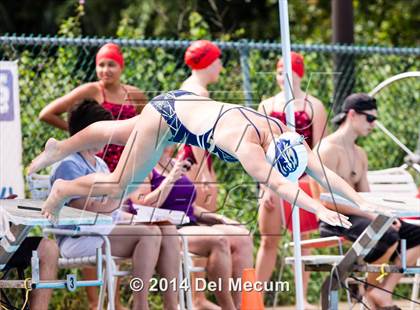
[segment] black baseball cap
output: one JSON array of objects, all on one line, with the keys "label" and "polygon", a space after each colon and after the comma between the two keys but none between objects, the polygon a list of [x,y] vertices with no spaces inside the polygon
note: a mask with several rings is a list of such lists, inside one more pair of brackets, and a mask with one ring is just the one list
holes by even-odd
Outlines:
[{"label": "black baseball cap", "polygon": [[334,116],[332,120],[333,124],[339,125],[344,122],[348,112],[353,109],[357,112],[362,112],[368,110],[377,109],[376,99],[364,93],[355,93],[346,97],[341,108],[341,112]]}]

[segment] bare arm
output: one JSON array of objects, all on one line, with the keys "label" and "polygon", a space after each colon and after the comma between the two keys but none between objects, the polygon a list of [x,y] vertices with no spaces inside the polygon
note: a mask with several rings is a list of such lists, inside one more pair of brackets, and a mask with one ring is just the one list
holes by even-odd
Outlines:
[{"label": "bare arm", "polygon": [[[273,192],[270,191],[265,184],[260,183],[260,191],[261,195],[259,201],[260,205],[265,206],[270,208],[274,208],[273,196]],[[275,98],[271,97],[260,102],[259,106],[258,107],[258,112],[262,113],[264,115],[269,116],[273,110],[273,103],[274,99]]]},{"label": "bare arm", "polygon": [[223,216],[216,213],[210,211],[198,205],[194,204],[193,211],[194,211],[194,215],[197,219],[198,222],[210,225],[223,224],[224,224],[230,219],[224,220],[227,219]]},{"label": "bare arm", "polygon": [[138,189],[133,193],[130,196],[133,202],[143,205],[149,206],[157,208],[161,207],[166,200],[168,196],[172,190],[175,183],[180,177],[186,173],[186,167],[190,165],[189,161],[184,160],[182,161],[176,161],[174,166],[168,175],[156,189],[152,191],[151,186],[147,186],[151,181],[151,175],[146,179],[146,184],[138,187]]},{"label": "bare arm", "polygon": [[[316,156],[318,156],[324,167],[329,169],[333,171],[338,171],[340,163],[339,156],[331,156],[331,154],[335,154],[337,152],[334,147],[329,144],[325,141],[319,149],[319,151]],[[343,214],[350,215],[366,216],[365,212],[355,208],[349,206],[337,204],[328,203],[324,202],[323,204],[331,210],[335,210]],[[312,178],[311,181],[318,189],[317,197],[319,198],[319,194],[322,192],[327,192],[328,188],[324,187],[323,189],[318,183],[316,183]]]},{"label": "bare arm", "polygon": [[[171,179],[167,178],[161,183],[159,187],[152,191],[150,184],[150,178],[148,178],[145,185],[140,185],[136,191],[130,195],[131,200],[135,203],[146,206],[157,208],[161,207],[166,200],[173,187],[173,182]],[[149,185],[146,184],[149,183]]]},{"label": "bare arm", "polygon": [[135,106],[138,115],[139,114],[140,114],[145,106],[148,102],[147,96],[141,90],[136,87],[130,85],[126,85],[128,92],[128,98]]},{"label": "bare arm", "polygon": [[52,222],[56,222],[60,211],[68,199],[68,197],[81,196],[91,197],[98,196],[104,196],[122,199],[122,195],[121,188],[117,178],[115,178],[115,174],[94,173],[71,180],[56,179],[52,187],[49,195],[43,206],[42,213],[45,216]]},{"label": "bare arm", "polygon": [[89,83],[80,86],[76,88],[69,93],[53,101],[42,109],[39,115],[39,119],[53,126],[64,130],[68,130],[68,123],[60,116],[69,110],[71,106],[87,98],[96,99],[95,97],[97,93],[97,88],[94,83]]},{"label": "bare arm", "polygon": [[311,104],[313,105],[313,139],[311,147],[312,148],[324,137],[327,135],[327,114],[323,105],[319,100],[311,96],[308,100],[311,100]]},{"label": "bare arm", "polygon": [[238,159],[249,175],[259,182],[266,185],[281,197],[293,205],[296,203],[296,205],[308,211],[316,214],[321,219],[332,225],[342,225],[346,227],[352,226],[345,217],[339,215],[325,208],[320,202],[313,199],[303,191],[299,189],[298,185],[289,181],[285,178],[266,161],[264,150],[259,144],[246,141],[247,142],[243,142],[236,153]]}]

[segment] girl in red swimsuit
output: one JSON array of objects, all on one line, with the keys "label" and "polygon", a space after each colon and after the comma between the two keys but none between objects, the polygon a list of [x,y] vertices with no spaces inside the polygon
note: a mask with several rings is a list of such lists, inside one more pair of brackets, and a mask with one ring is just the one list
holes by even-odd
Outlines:
[{"label": "girl in red swimsuit", "polygon": [[[107,98],[104,87],[101,87],[102,91],[103,100],[102,104],[105,109],[109,110],[115,119],[123,120],[134,117],[137,113],[136,106],[131,102],[130,98],[130,94],[125,86],[121,85],[126,94],[126,98],[127,102],[123,103],[124,104],[108,101],[107,102]],[[108,166],[110,171],[114,171],[117,164],[124,148],[124,146],[112,144],[105,146],[101,152],[96,155],[104,159]]]},{"label": "girl in red swimsuit", "polygon": [[[222,69],[223,69],[222,63],[220,59],[221,55],[221,50],[213,43],[207,40],[199,40],[191,43],[185,53],[184,59],[185,63],[191,70],[191,74],[182,84],[180,89],[192,92],[200,96],[209,97],[208,85],[217,83]],[[184,158],[189,157],[193,159],[197,164],[192,166],[187,175],[195,184],[197,191],[197,195],[196,202],[210,212],[215,212],[217,208],[217,199],[218,191],[216,175],[213,168],[211,155],[206,151],[194,146],[186,146],[184,150]],[[203,161],[207,164],[202,165]]]},{"label": "girl in red swimsuit", "polygon": [[[138,114],[147,102],[145,95],[136,87],[129,85],[125,85],[121,83],[121,77],[124,67],[124,59],[121,51],[118,45],[112,43],[108,43],[101,47],[96,56],[96,71],[99,81],[82,84],[67,94],[61,97],[56,99],[42,109],[39,116],[40,120],[60,129],[67,130],[67,123],[62,117],[73,105],[86,99],[93,99],[102,105],[113,114],[114,119],[125,119],[130,118]],[[111,145],[113,146],[106,146],[101,154],[111,171],[114,170],[123,149],[121,146]]]},{"label": "girl in red swimsuit", "polygon": [[[136,87],[129,85],[125,85],[121,83],[121,77],[124,67],[124,60],[123,55],[118,45],[112,43],[108,43],[101,47],[96,56],[96,72],[99,81],[87,83],[79,86],[66,95],[56,99],[42,109],[39,116],[41,120],[53,126],[64,130],[68,130],[68,123],[62,118],[62,114],[66,113],[73,105],[86,99],[93,99],[104,106],[108,110],[112,113],[114,119],[126,119],[134,116],[141,112],[143,106],[147,103],[147,99],[143,93]],[[124,147],[116,145],[107,145],[99,155],[107,164],[111,172],[115,169]],[[88,287],[87,290],[90,309],[96,309],[98,301],[97,289],[93,287]],[[86,268],[82,271],[85,279],[95,279],[96,275],[96,271],[91,268]],[[125,309],[120,303],[118,293],[116,294],[116,309]],[[117,292],[121,291],[117,288]]]},{"label": "girl in red swimsuit", "polygon": [[[260,203],[259,214],[259,226],[261,234],[261,245],[257,255],[256,268],[258,281],[268,281],[270,278],[275,265],[278,245],[280,238],[280,229],[282,222],[292,232],[291,213],[292,209],[288,203],[283,201],[269,191],[265,191],[262,196]],[[304,135],[309,146],[314,147],[319,140],[325,135],[324,129],[327,119],[327,115],[323,104],[316,98],[304,92],[301,88],[301,83],[304,73],[304,60],[302,55],[292,52],[291,57],[293,80],[293,94],[295,99],[292,102],[294,106],[295,116],[295,130],[300,134]],[[261,102],[259,106],[258,111],[279,119],[286,125],[285,107],[286,108],[284,92],[283,91],[278,94]],[[302,239],[307,239],[310,231],[318,228],[318,223],[315,215],[304,210],[300,209],[300,227],[302,234]],[[279,87],[283,89],[284,82],[283,73],[283,61],[281,58],[277,64],[277,72],[276,77]],[[305,309],[317,309],[306,301],[306,295],[310,272],[305,272],[303,276],[305,301],[304,300]],[[309,176],[303,176],[299,182],[299,187],[311,196],[311,190],[309,186]],[[302,249],[302,255],[309,255],[308,250]]]}]

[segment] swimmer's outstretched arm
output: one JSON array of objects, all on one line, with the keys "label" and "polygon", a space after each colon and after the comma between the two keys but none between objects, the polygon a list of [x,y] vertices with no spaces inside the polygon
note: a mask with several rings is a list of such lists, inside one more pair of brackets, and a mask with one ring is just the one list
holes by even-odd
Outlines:
[{"label": "swimmer's outstretched arm", "polygon": [[342,226],[348,228],[352,224],[348,221],[348,217],[326,208],[319,202],[313,199],[298,187],[297,183],[291,182],[285,178],[266,161],[264,150],[258,143],[248,142],[242,142],[235,154],[238,159],[247,173],[257,181],[267,186],[284,199],[292,204],[296,201],[296,205],[308,211],[316,214],[319,218],[333,226]]},{"label": "swimmer's outstretched arm", "polygon": [[54,163],[63,159],[73,153],[96,148],[101,148],[107,144],[114,144],[125,145],[137,121],[139,116],[137,116],[130,119],[114,121],[101,121],[92,124],[68,139],[62,141],[58,141],[52,138],[47,141],[44,151],[33,160],[29,166],[28,173],[31,174],[49,166]]}]

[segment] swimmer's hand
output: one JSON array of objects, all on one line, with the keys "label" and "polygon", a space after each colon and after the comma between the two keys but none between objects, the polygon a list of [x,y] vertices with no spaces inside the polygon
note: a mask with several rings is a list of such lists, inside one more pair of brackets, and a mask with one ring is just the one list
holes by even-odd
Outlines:
[{"label": "swimmer's hand", "polygon": [[347,229],[351,227],[352,226],[351,222],[348,221],[348,217],[335,211],[330,210],[324,207],[318,211],[317,214],[318,218],[323,221],[333,226],[341,226]]},{"label": "swimmer's hand", "polygon": [[42,209],[41,214],[45,217],[53,224],[58,224],[59,214],[61,210],[64,205],[65,201],[64,199],[60,197],[57,190],[57,186],[59,186],[61,180],[56,180],[47,199],[44,203]]},{"label": "swimmer's hand", "polygon": [[37,172],[42,169],[47,167],[60,160],[64,158],[63,157],[60,151],[60,141],[53,138],[50,138],[46,143],[44,151],[40,154],[33,160],[28,168],[28,174],[30,175]]}]

